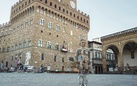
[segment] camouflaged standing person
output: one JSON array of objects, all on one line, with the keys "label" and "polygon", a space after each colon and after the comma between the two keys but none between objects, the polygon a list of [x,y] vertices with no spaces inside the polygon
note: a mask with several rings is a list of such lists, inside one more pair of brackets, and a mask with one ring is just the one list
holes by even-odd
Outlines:
[{"label": "camouflaged standing person", "polygon": [[85,47],[86,43],[85,39],[81,39],[80,42],[80,48],[77,50],[75,59],[76,61],[77,68],[79,69],[79,73],[80,73],[84,70],[86,74],[88,73],[89,69],[89,57],[88,56],[89,52],[88,48]]},{"label": "camouflaged standing person", "polygon": [[81,39],[80,42],[80,48],[77,50],[75,59],[76,59],[77,68],[79,69],[79,85],[82,86],[87,86],[88,82],[88,80],[86,76],[89,72],[89,60],[88,56],[89,52],[88,48],[85,47],[86,43],[87,42],[83,39]]}]

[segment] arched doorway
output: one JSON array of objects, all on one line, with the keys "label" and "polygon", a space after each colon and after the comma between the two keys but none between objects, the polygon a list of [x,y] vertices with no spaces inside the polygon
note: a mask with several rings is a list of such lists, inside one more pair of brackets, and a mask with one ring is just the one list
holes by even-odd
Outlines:
[{"label": "arched doorway", "polygon": [[136,68],[137,70],[137,43],[133,42],[129,42],[125,44],[123,48],[123,52],[124,62],[124,71],[129,71],[127,72],[131,71],[130,72],[134,70],[136,70],[137,72]]},{"label": "arched doorway", "polygon": [[7,69],[9,64],[7,60],[6,62],[6,68],[7,66]]}]

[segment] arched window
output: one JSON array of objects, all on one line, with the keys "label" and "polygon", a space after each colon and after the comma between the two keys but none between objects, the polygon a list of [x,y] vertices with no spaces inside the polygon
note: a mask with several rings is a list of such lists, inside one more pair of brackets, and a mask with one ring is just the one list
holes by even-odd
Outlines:
[{"label": "arched window", "polygon": [[34,24],[33,23],[33,19],[30,20],[30,25]]},{"label": "arched window", "polygon": [[32,44],[30,39],[28,42],[28,46],[31,46]]},{"label": "arched window", "polygon": [[41,56],[41,60],[44,60],[44,54],[42,52]]},{"label": "arched window", "polygon": [[88,19],[87,22],[88,24]]},{"label": "arched window", "polygon": [[85,18],[84,21],[85,23]]},{"label": "arched window", "polygon": [[63,9],[63,12],[65,12],[65,9]]},{"label": "arched window", "polygon": [[70,16],[72,16],[72,12],[70,12]]},{"label": "arched window", "polygon": [[19,11],[21,8],[21,6],[19,6]]},{"label": "arched window", "polygon": [[12,52],[14,50],[14,46],[12,46]]},{"label": "arched window", "polygon": [[29,26],[28,25],[28,21],[25,22],[25,27]]},{"label": "arched window", "polygon": [[70,35],[72,36],[73,35],[73,31],[70,31]]},{"label": "arched window", "polygon": [[50,2],[50,6],[52,6],[52,2]]},{"label": "arched window", "polygon": [[55,3],[54,8],[57,8],[57,5]]},{"label": "arched window", "polygon": [[59,31],[60,30],[60,26],[58,25],[56,25],[56,30]]},{"label": "arched window", "polygon": [[75,13],[74,16],[75,18]]},{"label": "arched window", "polygon": [[68,14],[68,10],[66,10],[67,15]]},{"label": "arched window", "polygon": [[56,43],[55,48],[57,50],[59,50],[59,45],[60,44]]},{"label": "arched window", "polygon": [[22,4],[22,9],[24,6],[24,4]]},{"label": "arched window", "polygon": [[6,52],[6,50],[7,49],[3,48],[2,52]]},{"label": "arched window", "polygon": [[77,19],[79,19],[79,16],[77,16]]},{"label": "arched window", "polygon": [[81,16],[81,22],[83,20]]},{"label": "arched window", "polygon": [[61,10],[61,7],[59,7],[59,10]]},{"label": "arched window", "polygon": [[47,3],[47,0],[45,0],[45,3]]},{"label": "arched window", "polygon": [[54,62],[56,62],[56,54],[54,57]]},{"label": "arched window", "polygon": [[22,48],[22,43],[19,43],[19,48]]},{"label": "arched window", "polygon": [[26,47],[26,41],[23,42],[23,47]]},{"label": "arched window", "polygon": [[6,62],[6,67],[8,67],[8,63],[9,64],[7,60]]},{"label": "arched window", "polygon": [[41,39],[38,40],[38,45],[39,47],[43,47],[43,40]]},{"label": "arched window", "polygon": [[64,57],[62,57],[62,62],[64,62]]},{"label": "arched window", "polygon": [[48,28],[52,28],[52,22],[48,22]]},{"label": "arched window", "polygon": [[44,26],[44,19],[40,19],[40,25],[43,26]]},{"label": "arched window", "polygon": [[32,0],[29,0],[29,4],[31,1]]},{"label": "arched window", "polygon": [[27,2],[25,2],[25,7],[27,4]]},{"label": "arched window", "polygon": [[65,26],[63,29],[63,33],[67,32],[65,30]]},{"label": "arched window", "polygon": [[51,49],[52,45],[50,41],[48,41],[47,44],[47,48]]},{"label": "arched window", "polygon": [[7,52],[11,51],[10,50],[10,47],[7,47]]}]

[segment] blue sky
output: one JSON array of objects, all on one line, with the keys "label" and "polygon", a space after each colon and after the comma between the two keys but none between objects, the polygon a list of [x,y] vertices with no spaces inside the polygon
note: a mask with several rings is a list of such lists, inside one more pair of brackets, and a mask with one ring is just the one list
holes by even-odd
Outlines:
[{"label": "blue sky", "polygon": [[[91,40],[94,38],[95,38],[107,35],[113,33],[128,29],[132,28],[137,27],[137,0],[77,0],[78,4],[77,3],[78,7],[77,8],[87,14],[90,15],[90,30],[88,36],[89,36],[88,39]],[[10,12],[11,6],[17,2],[19,0],[0,0],[1,1],[0,6],[1,13],[0,14],[0,24],[4,23],[8,21],[9,21]]]},{"label": "blue sky", "polygon": [[89,40],[106,35],[117,32],[128,29],[135,27],[137,27],[137,0],[85,0],[78,0],[78,8],[82,10],[90,15],[90,29],[91,29],[89,33]]}]

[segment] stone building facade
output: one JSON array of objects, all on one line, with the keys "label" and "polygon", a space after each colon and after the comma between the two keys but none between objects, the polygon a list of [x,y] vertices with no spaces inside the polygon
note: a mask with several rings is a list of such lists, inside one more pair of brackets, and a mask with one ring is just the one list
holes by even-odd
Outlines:
[{"label": "stone building facade", "polygon": [[30,65],[35,67],[38,68],[42,65],[46,67],[50,66],[52,71],[58,70],[59,71],[73,71],[73,65],[72,65],[74,58],[76,50],[79,46],[79,41],[81,37],[81,36],[85,36],[87,40],[88,38],[88,33],[90,29],[90,19],[89,15],[86,14],[77,9],[77,0],[19,0],[16,4],[11,7],[11,11],[10,20],[8,23],[2,24],[0,26],[0,62],[4,62],[5,67],[10,67],[11,65],[15,67],[16,67],[18,62],[19,62],[26,65]]}]

